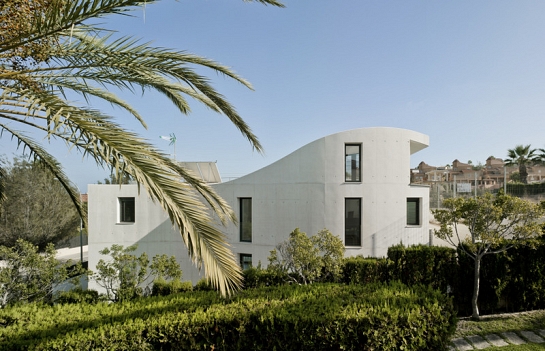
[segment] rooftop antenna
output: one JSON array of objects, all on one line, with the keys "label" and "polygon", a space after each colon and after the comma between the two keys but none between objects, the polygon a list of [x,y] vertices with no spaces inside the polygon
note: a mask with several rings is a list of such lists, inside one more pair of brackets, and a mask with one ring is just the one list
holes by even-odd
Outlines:
[{"label": "rooftop antenna", "polygon": [[161,139],[169,141],[169,146],[173,146],[173,159],[176,160],[176,137],[174,133],[172,133],[168,136],[160,136]]}]

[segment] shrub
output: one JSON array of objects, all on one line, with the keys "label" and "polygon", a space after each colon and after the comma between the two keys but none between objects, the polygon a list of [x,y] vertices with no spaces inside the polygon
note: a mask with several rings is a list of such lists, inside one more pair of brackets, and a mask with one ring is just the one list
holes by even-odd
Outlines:
[{"label": "shrub", "polygon": [[287,274],[278,270],[270,269],[263,269],[260,267],[251,267],[243,271],[244,285],[245,289],[265,287],[272,286],[277,286],[285,284],[289,281]]},{"label": "shrub", "polygon": [[401,244],[388,248],[387,256],[392,261],[391,270],[391,277],[395,280],[399,280],[405,284],[409,285],[420,284],[429,285],[445,293],[449,293],[454,290],[458,281],[458,274],[457,253],[455,249],[447,247],[420,245],[406,247]]},{"label": "shrub", "polygon": [[48,244],[43,253],[38,253],[38,247],[19,238],[13,247],[8,248],[0,245],[0,260],[4,261],[4,266],[0,268],[0,305],[7,305],[16,303],[37,301],[52,302],[54,287],[70,278],[71,274],[75,275],[80,274],[82,270],[79,264],[72,266],[71,262],[61,263],[55,258],[56,252],[52,244]]},{"label": "shrub", "polygon": [[208,279],[204,278],[201,278],[194,287],[193,290],[196,291],[215,291],[215,290],[211,283],[210,283]]},{"label": "shrub", "polygon": [[98,252],[101,254],[111,256],[111,260],[106,260],[100,259],[96,266],[97,271],[91,276],[95,281],[106,290],[106,298],[113,302],[129,300],[144,295],[144,288],[147,287],[149,280],[160,279],[180,279],[182,276],[182,271],[174,256],[168,257],[165,255],[157,255],[153,257],[151,264],[146,253],[144,252],[137,256],[132,253],[138,249],[136,244],[125,248],[121,245],[115,244]]},{"label": "shrub", "polygon": [[388,259],[364,258],[361,256],[346,258],[343,265],[341,281],[346,284],[365,284],[381,282],[387,282],[391,280],[391,275],[392,261]]},{"label": "shrub", "polygon": [[270,252],[268,269],[277,271],[296,283],[303,284],[312,283],[316,281],[328,281],[333,282],[339,280],[341,274],[344,251],[344,245],[341,239],[325,229],[310,237],[296,228],[290,235],[289,239],[279,244]]},{"label": "shrub", "polygon": [[64,304],[69,304],[90,303],[92,304],[97,303],[102,300],[99,295],[98,291],[94,290],[84,290],[80,288],[78,288],[71,290],[62,292],[57,295],[55,299],[55,303]]},{"label": "shrub", "polygon": [[59,305],[52,307],[41,305],[29,305],[0,311],[0,321],[7,321],[1,332],[0,349],[19,350],[113,349],[122,350],[136,349],[141,350],[319,350],[445,350],[456,325],[451,300],[435,290],[422,286],[408,287],[398,282],[387,284],[351,285],[330,284],[296,285],[246,290],[228,300],[223,299],[215,292],[194,292],[163,297],[146,298],[116,304],[76,305]]},{"label": "shrub", "polygon": [[151,296],[165,296],[182,292],[187,292],[193,290],[193,286],[191,282],[187,281],[188,282],[183,282],[179,279],[175,279],[171,281],[167,281],[163,278],[159,278],[154,281]]}]

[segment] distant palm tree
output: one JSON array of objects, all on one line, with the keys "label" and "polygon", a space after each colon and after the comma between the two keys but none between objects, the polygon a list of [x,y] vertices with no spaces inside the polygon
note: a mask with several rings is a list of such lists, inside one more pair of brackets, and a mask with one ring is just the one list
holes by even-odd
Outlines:
[{"label": "distant palm tree", "polygon": [[[113,40],[109,31],[90,24],[89,20],[112,14],[122,14],[137,7],[152,3],[157,0],[9,0],[0,2],[0,112],[0,137],[8,135],[33,157],[44,164],[67,190],[81,215],[85,216],[77,190],[67,178],[58,162],[28,133],[17,129],[18,125],[38,132],[42,140],[56,139],[92,158],[100,165],[111,167],[115,179],[122,179],[127,175],[143,186],[168,214],[172,222],[178,226],[192,258],[199,267],[204,266],[207,278],[226,295],[241,284],[240,269],[221,232],[214,224],[208,209],[210,207],[224,224],[235,219],[234,211],[209,187],[138,135],[123,128],[113,118],[92,107],[87,99],[91,97],[106,101],[129,112],[145,127],[145,121],[134,108],[109,90],[114,89],[133,91],[138,89],[158,91],[171,101],[183,115],[190,111],[186,98],[190,97],[229,118],[257,151],[263,150],[259,141],[229,102],[211,86],[207,78],[196,73],[193,67],[202,66],[230,78],[251,89],[251,85],[228,68],[208,59],[187,53],[149,46],[127,37]],[[78,103],[68,100],[65,93],[75,93],[82,95],[86,103]],[[275,0],[254,0],[261,3],[284,6]]]},{"label": "distant palm tree", "polygon": [[519,169],[520,178],[522,183],[527,184],[527,178],[528,174],[527,170],[527,166],[531,165],[535,163],[540,162],[540,157],[536,153],[537,149],[531,149],[531,145],[518,145],[513,149],[508,149],[508,157],[505,161],[506,166],[511,166],[516,165]]}]

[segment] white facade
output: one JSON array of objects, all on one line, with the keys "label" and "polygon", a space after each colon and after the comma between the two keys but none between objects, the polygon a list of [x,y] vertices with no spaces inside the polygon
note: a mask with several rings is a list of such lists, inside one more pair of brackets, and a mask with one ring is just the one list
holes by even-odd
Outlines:
[{"label": "white facade", "polygon": [[[306,145],[280,160],[251,174],[225,183],[213,184],[214,188],[231,206],[240,219],[240,198],[251,204],[251,241],[242,242],[239,225],[231,224],[224,229],[234,252],[239,258],[242,253],[256,265],[260,262],[266,267],[268,254],[278,243],[284,241],[295,228],[312,235],[325,228],[337,235],[346,243],[346,256],[385,256],[388,247],[402,242],[407,245],[428,242],[429,202],[429,187],[410,185],[410,155],[428,146],[429,137],[413,131],[393,128],[364,128],[329,135]],[[150,257],[159,254],[175,255],[180,258],[185,279],[196,282],[200,275],[191,265],[179,234],[173,228],[165,212],[147,196],[142,188],[139,196],[136,185],[89,185],[89,268],[92,269],[100,258],[98,251],[114,243],[126,246],[139,243],[139,251],[146,251]],[[135,198],[135,222],[129,224],[119,223],[119,198]],[[416,208],[416,222],[408,223],[408,202]],[[345,236],[345,226],[349,223],[354,228],[359,225],[359,235]],[[354,213],[345,208],[346,201],[356,208],[360,219],[354,219]],[[357,156],[353,153],[346,150],[357,150]]]}]

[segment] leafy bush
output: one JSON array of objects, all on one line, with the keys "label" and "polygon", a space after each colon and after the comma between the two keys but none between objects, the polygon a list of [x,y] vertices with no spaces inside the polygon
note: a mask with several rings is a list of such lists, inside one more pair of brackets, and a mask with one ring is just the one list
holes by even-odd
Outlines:
[{"label": "leafy bush", "polygon": [[97,283],[106,290],[106,298],[113,302],[130,300],[144,295],[144,287],[148,285],[150,280],[159,279],[180,279],[182,276],[182,271],[174,256],[169,257],[163,254],[154,256],[150,265],[149,258],[145,252],[137,256],[132,253],[138,249],[136,244],[125,248],[121,245],[115,244],[98,252],[101,254],[111,256],[111,259],[107,261],[100,259],[96,266],[97,271],[91,276]]},{"label": "leafy bush", "polygon": [[346,258],[344,261],[341,281],[346,284],[365,284],[381,282],[389,282],[391,279],[392,261],[388,259],[364,258],[361,256]]},{"label": "leafy bush", "polygon": [[306,284],[318,281],[338,281],[341,275],[343,255],[344,255],[344,245],[341,239],[325,229],[310,237],[296,228],[290,235],[289,239],[279,244],[270,252],[268,269],[274,270],[295,282],[301,284]]},{"label": "leafy bush", "polygon": [[263,269],[259,267],[251,267],[243,271],[244,285],[245,289],[265,287],[282,285],[289,281],[287,274],[278,270],[272,269]]},{"label": "leafy bush", "polygon": [[0,268],[0,305],[7,305],[22,302],[42,301],[47,302],[52,302],[54,287],[70,278],[70,276],[80,274],[82,270],[80,265],[73,266],[72,262],[61,263],[55,258],[56,252],[52,244],[47,245],[43,253],[38,253],[38,247],[26,241],[18,239],[13,247],[9,247],[0,246],[0,260],[4,261],[4,266]]},{"label": "leafy bush", "polygon": [[388,248],[388,258],[393,262],[391,266],[391,275],[392,279],[400,281],[407,285],[420,284],[429,285],[445,293],[449,293],[453,291],[458,281],[458,274],[457,253],[455,249],[447,247],[420,245],[406,247],[401,244]]},{"label": "leafy bush", "polygon": [[193,290],[196,291],[215,291],[214,287],[212,285],[206,278],[201,278],[194,287]]},{"label": "leafy bush", "polygon": [[72,290],[59,293],[55,298],[55,303],[64,304],[69,304],[90,303],[92,304],[97,303],[102,300],[97,290],[85,290],[78,288]]},{"label": "leafy bush", "polygon": [[187,292],[193,290],[193,286],[191,282],[187,281],[183,282],[179,279],[174,279],[171,281],[167,281],[163,278],[158,278],[153,282],[153,286],[151,296],[165,296],[182,292]]},{"label": "leafy bush", "polygon": [[0,321],[6,321],[5,327],[0,330],[0,349],[19,350],[77,350],[81,349],[140,350],[324,350],[445,350],[456,325],[456,320],[450,299],[429,287],[419,286],[409,287],[397,282],[387,284],[351,285],[330,284],[294,285],[246,290],[228,300],[223,299],[215,292],[193,292],[162,297],[146,298],[114,304],[58,305],[54,306],[30,305],[0,310]]}]

